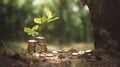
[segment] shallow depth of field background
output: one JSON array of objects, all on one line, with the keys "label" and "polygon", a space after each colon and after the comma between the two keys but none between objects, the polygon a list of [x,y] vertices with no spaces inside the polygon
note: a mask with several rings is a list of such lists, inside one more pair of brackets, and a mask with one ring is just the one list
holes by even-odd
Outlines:
[{"label": "shallow depth of field background", "polygon": [[47,25],[46,27],[40,34],[45,37],[48,44],[48,49],[54,50],[58,49],[62,49],[67,50],[71,48],[73,48],[79,50],[93,49],[93,39],[92,33],[93,29],[90,21],[90,17],[89,10],[87,6],[83,6],[80,0],[13,0],[0,0],[0,38],[0,44],[4,44],[6,49],[20,50],[26,50],[27,45],[28,45],[27,41],[30,39],[32,39],[32,37],[23,32],[24,26],[27,26],[32,27],[34,24],[33,18],[36,17],[38,17],[42,15],[42,10],[43,12],[44,7],[46,7],[50,9],[52,13],[56,13],[57,16],[59,16],[59,20],[57,20]]}]

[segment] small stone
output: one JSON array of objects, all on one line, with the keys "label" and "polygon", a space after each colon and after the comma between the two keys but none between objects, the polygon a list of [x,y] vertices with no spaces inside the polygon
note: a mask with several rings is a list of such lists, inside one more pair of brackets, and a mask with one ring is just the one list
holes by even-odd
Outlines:
[{"label": "small stone", "polygon": [[74,56],[77,56],[79,54],[75,52],[71,54]]},{"label": "small stone", "polygon": [[82,50],[78,52],[80,55],[86,54],[84,53],[86,52]]},{"label": "small stone", "polygon": [[84,52],[88,53],[92,52],[92,50],[87,50]]},{"label": "small stone", "polygon": [[52,51],[52,53],[57,54],[59,52],[57,51]]},{"label": "small stone", "polygon": [[49,53],[45,55],[48,57],[53,57],[55,55],[51,53]]}]

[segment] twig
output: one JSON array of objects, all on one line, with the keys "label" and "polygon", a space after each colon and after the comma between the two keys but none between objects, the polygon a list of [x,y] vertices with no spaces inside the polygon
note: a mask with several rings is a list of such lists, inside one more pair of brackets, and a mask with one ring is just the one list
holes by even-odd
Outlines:
[{"label": "twig", "polygon": [[2,39],[1,41],[2,45],[6,48],[6,45],[4,41]]}]

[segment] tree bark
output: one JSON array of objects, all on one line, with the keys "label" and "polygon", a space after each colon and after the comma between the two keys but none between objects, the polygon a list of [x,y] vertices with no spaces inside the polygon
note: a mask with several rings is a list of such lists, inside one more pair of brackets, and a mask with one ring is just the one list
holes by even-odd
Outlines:
[{"label": "tree bark", "polygon": [[95,49],[94,53],[97,57],[97,55],[101,55],[102,60],[103,59],[107,59],[108,61],[112,61],[112,65],[110,64],[109,63],[109,67],[119,67],[120,65],[120,60],[119,62],[120,54],[120,29],[119,31],[120,27],[120,0],[113,0],[115,1],[111,0],[84,0],[86,1],[85,4],[87,4],[90,10],[91,18],[92,23],[94,27],[94,40],[95,44],[94,42]]}]

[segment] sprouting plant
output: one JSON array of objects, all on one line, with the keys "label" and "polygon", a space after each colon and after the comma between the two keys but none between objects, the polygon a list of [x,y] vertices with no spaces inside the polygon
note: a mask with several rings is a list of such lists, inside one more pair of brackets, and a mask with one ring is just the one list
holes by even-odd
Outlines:
[{"label": "sprouting plant", "polygon": [[57,14],[52,14],[50,10],[48,8],[44,8],[44,13],[45,13],[42,17],[38,17],[34,18],[34,22],[37,24],[32,27],[33,28],[28,27],[24,27],[24,32],[28,34],[29,35],[33,36],[34,37],[40,36],[40,33],[48,23],[56,20],[60,18],[55,15]]},{"label": "sprouting plant", "polygon": [[29,35],[33,36],[34,37],[40,34],[35,30],[37,30],[39,26],[37,25],[33,26],[32,28],[28,27],[24,27],[24,32],[25,32]]}]

